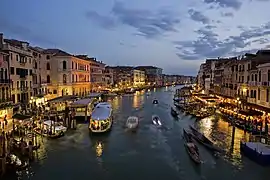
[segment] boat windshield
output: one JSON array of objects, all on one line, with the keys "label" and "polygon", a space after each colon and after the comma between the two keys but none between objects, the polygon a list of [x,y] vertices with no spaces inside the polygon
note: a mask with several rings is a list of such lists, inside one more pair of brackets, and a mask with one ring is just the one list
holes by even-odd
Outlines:
[{"label": "boat windshield", "polygon": [[137,122],[138,121],[134,118],[130,119],[129,118],[128,122],[133,124]]}]

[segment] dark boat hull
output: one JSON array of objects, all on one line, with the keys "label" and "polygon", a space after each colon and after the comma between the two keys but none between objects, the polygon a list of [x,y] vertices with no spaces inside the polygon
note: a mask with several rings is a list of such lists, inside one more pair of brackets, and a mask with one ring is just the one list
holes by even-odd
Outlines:
[{"label": "dark boat hull", "polygon": [[[187,152],[189,156],[196,164],[200,164],[201,162],[199,154],[199,151],[197,147],[194,143],[190,133],[187,133],[183,128],[183,136],[185,140],[185,141],[184,145]],[[193,149],[189,146],[188,145],[188,144],[192,144],[193,145],[195,149]]]},{"label": "dark boat hull", "polygon": [[190,130],[191,129],[193,134],[193,138],[197,140],[200,143],[210,150],[218,152],[223,152],[223,150],[217,147],[212,143],[214,142],[212,142],[201,133],[197,131],[194,127],[190,126]]}]

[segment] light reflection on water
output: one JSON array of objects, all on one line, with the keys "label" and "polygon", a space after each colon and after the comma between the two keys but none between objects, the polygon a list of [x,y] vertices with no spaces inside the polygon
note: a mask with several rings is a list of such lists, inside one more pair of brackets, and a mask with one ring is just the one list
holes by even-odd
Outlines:
[{"label": "light reflection on water", "polygon": [[216,145],[220,147],[226,151],[226,154],[224,158],[229,161],[235,166],[237,166],[237,168],[242,168],[242,164],[240,148],[240,140],[243,139],[248,139],[249,137],[248,133],[246,133],[242,130],[235,128],[234,135],[234,139],[233,136],[233,128],[230,124],[226,122],[220,117],[216,117],[212,116],[213,117],[206,118],[201,120],[198,124],[201,132],[207,137],[213,141]]}]

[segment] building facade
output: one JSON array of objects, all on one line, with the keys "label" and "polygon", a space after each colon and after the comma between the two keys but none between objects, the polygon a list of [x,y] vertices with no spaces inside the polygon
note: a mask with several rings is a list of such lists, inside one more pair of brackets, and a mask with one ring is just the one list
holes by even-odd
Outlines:
[{"label": "building facade", "polygon": [[146,79],[146,84],[148,85],[152,85],[161,86],[163,85],[162,70],[163,72],[162,68],[160,68],[152,66],[139,66],[135,68],[140,70],[145,71]]},{"label": "building facade", "polygon": [[135,69],[133,69],[132,72],[132,83],[134,87],[141,87],[145,85],[145,72],[141,70]]},{"label": "building facade", "polygon": [[46,66],[46,70],[50,73],[46,77],[46,86],[47,92],[46,92],[48,99],[54,98],[60,96],[71,95],[84,96],[90,93],[90,63],[88,60],[82,59],[67,53],[61,50],[57,49],[48,49],[43,51],[46,57],[47,61]]},{"label": "building facade", "polygon": [[21,102],[22,103],[27,103],[33,94],[32,87],[33,89],[32,79],[33,67],[32,54],[29,48],[29,43],[21,41],[15,40],[5,39],[4,42],[5,42],[3,48],[6,53],[9,54],[9,63],[8,61],[10,68],[10,79],[12,79],[11,88],[11,93],[12,101],[15,103]]},{"label": "building facade", "polygon": [[105,80],[105,88],[110,89],[112,89],[114,85],[114,81],[113,77],[114,73],[113,74],[113,69],[108,66],[106,66],[105,69],[105,74],[104,72]]}]

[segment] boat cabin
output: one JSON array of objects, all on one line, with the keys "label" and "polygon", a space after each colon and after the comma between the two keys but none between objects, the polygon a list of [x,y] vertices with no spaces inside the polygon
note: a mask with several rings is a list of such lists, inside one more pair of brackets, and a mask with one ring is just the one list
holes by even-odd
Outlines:
[{"label": "boat cabin", "polygon": [[111,118],[112,114],[112,108],[110,104],[105,102],[103,103],[101,103],[97,104],[92,113],[90,123],[90,127],[95,131],[102,131],[109,127],[112,120]]},{"label": "boat cabin", "polygon": [[80,99],[72,103],[72,104],[69,106],[75,110],[75,117],[76,119],[80,119],[80,118],[85,120],[86,122],[88,118],[90,118],[92,111],[96,103],[98,103],[98,100],[95,98],[86,98],[84,99]]}]

